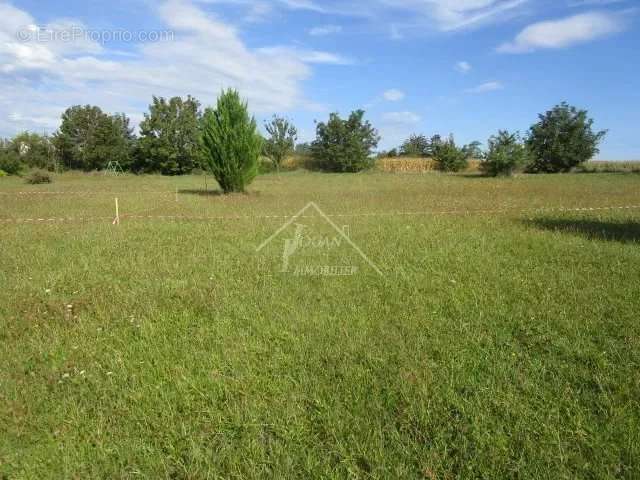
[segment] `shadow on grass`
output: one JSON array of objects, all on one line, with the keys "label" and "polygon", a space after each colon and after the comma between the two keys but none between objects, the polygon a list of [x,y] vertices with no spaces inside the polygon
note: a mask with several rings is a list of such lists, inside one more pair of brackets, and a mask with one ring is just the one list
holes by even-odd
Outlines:
[{"label": "shadow on grass", "polygon": [[225,194],[222,190],[216,189],[204,190],[206,189],[180,189],[177,194],[184,195],[192,195],[211,198],[232,199],[248,199],[260,196],[260,191],[235,192]]},{"label": "shadow on grass", "polygon": [[216,197],[224,195],[223,191],[219,190],[192,189],[181,189],[177,192],[182,195],[194,195],[212,197]]},{"label": "shadow on grass", "polygon": [[590,239],[597,240],[616,241],[626,243],[635,243],[640,242],[640,222],[634,221],[626,221],[620,222],[583,219],[545,218],[526,220],[525,223],[529,226],[545,230],[565,233],[582,236]]},{"label": "shadow on grass", "polygon": [[458,177],[474,179],[485,179],[494,178],[483,174],[484,173],[478,172],[465,172],[461,173],[458,173],[452,174]]}]

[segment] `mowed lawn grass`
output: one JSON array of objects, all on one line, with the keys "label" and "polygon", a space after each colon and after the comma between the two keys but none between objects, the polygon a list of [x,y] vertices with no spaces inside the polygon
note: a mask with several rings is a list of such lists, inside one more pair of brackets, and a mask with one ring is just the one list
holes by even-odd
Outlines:
[{"label": "mowed lawn grass", "polygon": [[[0,180],[0,478],[161,478],[184,479],[217,478],[528,478],[640,478],[640,208],[577,211],[535,210],[542,208],[640,206],[640,174],[544,175],[495,180],[469,176],[380,174],[336,175],[298,172],[259,177],[247,195],[204,195],[204,177],[109,177],[72,174],[58,175],[52,185],[29,186],[14,177]],[[269,215],[293,215],[312,200],[332,218],[383,272],[382,277],[364,262],[355,276],[300,276],[278,273],[283,239],[259,253],[255,249],[286,221]],[[116,195],[120,203],[121,225],[111,225]],[[323,225],[321,217],[303,221]]]}]

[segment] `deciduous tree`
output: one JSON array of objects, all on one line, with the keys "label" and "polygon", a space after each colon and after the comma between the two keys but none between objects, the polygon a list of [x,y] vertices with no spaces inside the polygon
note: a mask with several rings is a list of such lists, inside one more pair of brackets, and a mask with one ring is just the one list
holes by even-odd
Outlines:
[{"label": "deciduous tree", "polygon": [[587,110],[580,110],[564,102],[543,114],[539,115],[539,121],[530,128],[527,143],[534,159],[528,169],[533,172],[566,172],[595,156],[599,151],[598,146],[608,132],[604,131],[593,131],[593,119],[589,118]]},{"label": "deciduous tree", "polygon": [[148,112],[140,125],[140,134],[134,167],[135,170],[147,172],[159,172],[165,175],[175,175],[188,174],[202,163],[200,120],[201,120],[200,104],[196,99],[190,96],[185,99],[174,97],[168,100],[162,97],[154,96]]},{"label": "deciduous tree", "polygon": [[480,166],[481,170],[488,176],[510,176],[517,170],[527,164],[529,157],[527,148],[521,139],[518,133],[511,133],[505,130],[500,130],[498,134],[491,137],[488,141],[488,150]]},{"label": "deciduous tree", "polygon": [[128,163],[131,151],[132,134],[128,126],[130,122],[124,114],[119,114],[111,116],[103,112],[99,107],[88,105],[84,106],[74,106],[66,110],[62,116],[62,122],[60,127],[53,137],[53,143],[60,162],[65,168],[87,170],[99,170],[105,168],[110,161],[118,161],[124,164]]},{"label": "deciduous tree", "polygon": [[264,146],[264,154],[271,159],[278,170],[285,158],[293,152],[297,138],[297,128],[286,119],[274,115],[271,121],[265,124],[265,128],[268,134]]},{"label": "deciduous tree", "polygon": [[10,148],[18,154],[22,162],[29,168],[35,168],[53,170],[55,166],[54,148],[50,138],[48,136],[30,132],[22,132],[14,137],[10,143]]},{"label": "deciduous tree", "polygon": [[430,143],[429,139],[424,135],[413,134],[400,146],[400,153],[402,156],[419,157],[427,157],[431,155]]},{"label": "deciduous tree", "polygon": [[462,147],[458,147],[455,142],[453,135],[450,135],[446,140],[442,140],[440,136],[433,136],[431,143],[431,153],[436,163],[438,169],[445,172],[458,172],[468,168],[469,159],[471,159],[477,147],[477,143],[473,143]]},{"label": "deciduous tree", "polygon": [[378,144],[380,138],[377,131],[370,122],[364,120],[364,110],[358,110],[351,113],[348,119],[344,120],[336,113],[332,113],[327,123],[318,123],[316,131],[316,139],[312,145],[312,154],[319,167],[326,171],[339,172],[358,172],[371,167],[374,161],[372,157],[373,150]]}]

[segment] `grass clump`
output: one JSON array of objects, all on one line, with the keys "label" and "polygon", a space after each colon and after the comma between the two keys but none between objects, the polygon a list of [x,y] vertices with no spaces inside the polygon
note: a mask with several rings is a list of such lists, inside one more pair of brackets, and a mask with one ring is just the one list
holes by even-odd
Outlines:
[{"label": "grass clump", "polygon": [[28,175],[25,179],[25,183],[33,185],[44,184],[48,184],[53,182],[51,175],[47,172],[36,170]]}]

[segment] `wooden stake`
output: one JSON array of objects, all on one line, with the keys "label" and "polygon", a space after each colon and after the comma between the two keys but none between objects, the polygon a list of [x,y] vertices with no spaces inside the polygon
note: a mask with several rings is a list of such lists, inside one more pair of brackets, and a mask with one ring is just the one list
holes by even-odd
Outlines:
[{"label": "wooden stake", "polygon": [[115,198],[115,204],[116,216],[113,222],[113,225],[118,225],[120,224],[119,209],[118,198]]}]

